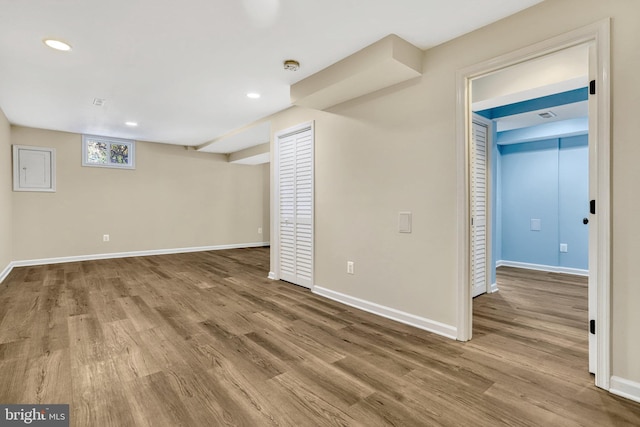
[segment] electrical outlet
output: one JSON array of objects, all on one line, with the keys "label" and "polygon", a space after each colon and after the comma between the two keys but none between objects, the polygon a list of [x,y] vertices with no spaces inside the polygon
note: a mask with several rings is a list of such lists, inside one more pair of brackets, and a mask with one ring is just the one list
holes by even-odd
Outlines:
[{"label": "electrical outlet", "polygon": [[352,261],[347,261],[347,273],[350,274],[354,274],[354,262]]},{"label": "electrical outlet", "polygon": [[108,234],[104,234],[103,237],[103,242],[109,242],[110,240],[110,235]]},{"label": "electrical outlet", "polygon": [[564,243],[561,243],[560,246],[560,252],[563,253],[567,253],[568,251],[568,244]]},{"label": "electrical outlet", "polygon": [[258,234],[262,234],[263,230],[262,231],[262,227],[258,227]]}]

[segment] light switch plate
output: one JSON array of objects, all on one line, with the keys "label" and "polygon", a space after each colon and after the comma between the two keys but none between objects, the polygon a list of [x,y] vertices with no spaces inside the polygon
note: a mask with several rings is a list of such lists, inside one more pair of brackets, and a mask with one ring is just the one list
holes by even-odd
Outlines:
[{"label": "light switch plate", "polygon": [[410,212],[400,212],[399,214],[398,231],[401,233],[411,233],[412,231],[412,213]]}]

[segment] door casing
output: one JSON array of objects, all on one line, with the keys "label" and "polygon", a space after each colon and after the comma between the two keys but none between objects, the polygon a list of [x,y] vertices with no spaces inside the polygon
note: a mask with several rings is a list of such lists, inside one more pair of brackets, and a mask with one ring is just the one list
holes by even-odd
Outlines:
[{"label": "door casing", "polygon": [[472,80],[507,67],[582,44],[591,44],[595,47],[590,50],[590,65],[595,71],[597,93],[595,114],[589,113],[590,199],[597,200],[597,214],[590,217],[590,261],[589,265],[590,305],[594,295],[596,300],[594,304],[596,325],[595,356],[595,385],[608,390],[610,386],[611,370],[611,309],[611,286],[610,282],[611,256],[610,184],[611,180],[610,161],[610,19],[601,21],[493,59],[476,64],[457,72],[457,132],[456,139],[457,159],[458,247],[457,340],[466,341],[472,338],[472,309],[470,279],[470,136],[472,120],[470,90]]}]

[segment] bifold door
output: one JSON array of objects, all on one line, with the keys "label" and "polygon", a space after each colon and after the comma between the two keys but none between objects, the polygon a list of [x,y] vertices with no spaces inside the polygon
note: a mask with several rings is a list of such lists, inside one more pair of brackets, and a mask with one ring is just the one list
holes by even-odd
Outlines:
[{"label": "bifold door", "polygon": [[300,130],[277,137],[278,148],[279,224],[279,271],[280,279],[308,288],[312,287],[313,266],[313,130],[310,126]]}]

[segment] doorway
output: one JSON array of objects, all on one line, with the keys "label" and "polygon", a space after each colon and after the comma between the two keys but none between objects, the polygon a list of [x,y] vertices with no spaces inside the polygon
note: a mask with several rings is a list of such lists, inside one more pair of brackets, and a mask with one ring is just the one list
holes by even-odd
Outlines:
[{"label": "doorway", "polygon": [[588,121],[589,143],[589,199],[595,201],[590,204],[589,226],[589,323],[584,330],[591,330],[589,341],[589,364],[595,374],[595,384],[608,390],[610,377],[610,285],[609,281],[610,253],[609,185],[610,181],[609,114],[609,20],[601,22],[468,68],[458,73],[458,162],[458,176],[462,184],[458,193],[459,209],[459,236],[458,333],[457,338],[463,342],[472,338],[472,281],[471,277],[473,256],[471,238],[473,232],[471,227],[473,187],[471,182],[472,106],[472,85],[474,80],[491,75],[515,65],[537,60],[579,46],[589,46],[589,117]]}]

